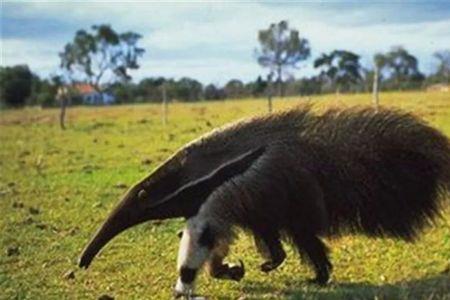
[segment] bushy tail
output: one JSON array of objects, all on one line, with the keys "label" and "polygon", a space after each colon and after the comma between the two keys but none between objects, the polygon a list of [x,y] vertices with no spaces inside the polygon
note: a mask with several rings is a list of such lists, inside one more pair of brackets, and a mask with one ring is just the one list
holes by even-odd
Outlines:
[{"label": "bushy tail", "polygon": [[450,141],[445,135],[409,114],[393,114],[386,112],[382,119],[391,121],[389,126],[380,126],[377,130],[382,135],[381,143],[383,147],[383,159],[374,166],[382,176],[378,182],[377,195],[377,204],[369,205],[370,209],[365,209],[362,221],[365,231],[374,235],[386,234],[390,236],[402,238],[408,240],[413,240],[425,226],[433,223],[437,216],[441,214],[442,208],[450,203]]}]

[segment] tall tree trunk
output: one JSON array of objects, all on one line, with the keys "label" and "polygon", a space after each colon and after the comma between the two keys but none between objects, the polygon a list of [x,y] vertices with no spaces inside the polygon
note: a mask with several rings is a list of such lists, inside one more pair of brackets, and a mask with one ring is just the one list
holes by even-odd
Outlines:
[{"label": "tall tree trunk", "polygon": [[374,70],[373,85],[372,98],[372,102],[376,111],[378,111],[379,107],[379,68],[375,63]]},{"label": "tall tree trunk", "polygon": [[63,95],[62,99],[61,97],[61,102],[60,119],[59,117],[60,124],[60,128],[63,130],[65,130],[65,118],[67,102],[67,95]]},{"label": "tall tree trunk", "polygon": [[279,97],[283,97],[282,82],[282,71],[281,66],[278,66],[277,69],[277,79],[278,91],[278,95]]},{"label": "tall tree trunk", "polygon": [[272,111],[272,78],[273,74],[271,72],[267,77],[268,85],[267,89],[268,105],[268,110],[270,114]]}]

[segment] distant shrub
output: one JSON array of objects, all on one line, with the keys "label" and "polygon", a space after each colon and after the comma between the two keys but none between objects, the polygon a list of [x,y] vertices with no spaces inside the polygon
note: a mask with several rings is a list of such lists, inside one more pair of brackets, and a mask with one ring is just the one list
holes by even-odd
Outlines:
[{"label": "distant shrub", "polygon": [[32,80],[33,76],[27,65],[19,65],[11,67],[0,67],[0,101],[3,106],[17,107],[25,105],[26,99],[30,96],[31,92],[32,84]]},{"label": "distant shrub", "polygon": [[57,103],[55,99],[55,95],[52,93],[48,91],[44,91],[44,92],[39,93],[36,98],[36,102],[42,107],[53,107],[57,105]]}]

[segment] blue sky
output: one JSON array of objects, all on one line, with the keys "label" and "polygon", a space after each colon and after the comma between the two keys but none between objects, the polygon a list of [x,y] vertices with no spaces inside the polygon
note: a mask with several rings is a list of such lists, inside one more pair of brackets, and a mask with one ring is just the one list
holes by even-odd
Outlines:
[{"label": "blue sky", "polygon": [[135,31],[143,35],[141,44],[147,51],[140,64],[141,68],[131,74],[135,80],[152,76],[164,76],[178,78],[185,76],[193,77],[205,83],[223,84],[232,77],[247,81],[268,73],[256,63],[254,52],[257,45],[257,31],[283,19],[288,20],[291,26],[299,30],[302,37],[309,39],[312,49],[312,57],[304,63],[302,68],[293,73],[294,77],[308,76],[317,72],[312,68],[312,60],[322,53],[337,49],[345,49],[360,54],[364,65],[369,66],[373,53],[388,51],[391,46],[402,45],[419,58],[421,71],[431,73],[435,66],[432,55],[436,50],[450,49],[450,0],[440,2],[420,2],[390,1],[373,3],[368,1],[338,2],[262,2],[258,1],[230,2],[178,1],[174,2],[90,1],[1,2],[1,66],[27,63],[32,70],[42,76],[57,72],[58,62],[58,52],[71,40],[78,29],[87,28],[94,24],[109,23],[118,31]]}]

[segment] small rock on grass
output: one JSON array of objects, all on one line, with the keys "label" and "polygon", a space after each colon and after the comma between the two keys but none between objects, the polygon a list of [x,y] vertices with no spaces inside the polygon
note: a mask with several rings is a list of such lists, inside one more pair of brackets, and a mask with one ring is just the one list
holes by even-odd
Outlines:
[{"label": "small rock on grass", "polygon": [[37,224],[36,223],[35,227],[41,230],[44,230],[48,228],[48,225],[41,223]]},{"label": "small rock on grass", "polygon": [[95,202],[92,206],[92,208],[98,208],[102,207],[102,203],[100,202]]},{"label": "small rock on grass", "polygon": [[24,204],[20,202],[13,202],[12,207],[15,208],[23,208],[24,206]]},{"label": "small rock on grass", "polygon": [[26,225],[29,225],[34,223],[34,219],[31,217],[27,217],[22,223]]},{"label": "small rock on grass", "polygon": [[146,165],[150,165],[153,161],[151,159],[147,158],[143,159],[143,161],[142,159],[141,164]]},{"label": "small rock on grass", "polygon": [[27,150],[23,151],[19,154],[19,157],[22,157],[27,156],[31,154],[31,152]]},{"label": "small rock on grass", "polygon": [[118,182],[120,183],[118,183],[113,187],[118,188],[127,188],[127,185],[124,183]]},{"label": "small rock on grass", "polygon": [[78,233],[79,231],[79,227],[74,227],[70,229],[68,233],[71,237],[72,236]]},{"label": "small rock on grass", "polygon": [[75,279],[75,272],[72,270],[68,270],[65,274],[64,272],[63,278],[68,280],[72,280]]},{"label": "small rock on grass", "polygon": [[110,296],[106,294],[102,295],[97,299],[100,300],[114,300],[114,297]]},{"label": "small rock on grass", "polygon": [[41,211],[37,208],[31,207],[29,209],[29,213],[35,215],[39,214],[40,212]]},{"label": "small rock on grass", "polygon": [[20,254],[20,252],[19,247],[15,246],[11,246],[6,249],[6,255],[9,256],[16,256]]}]

